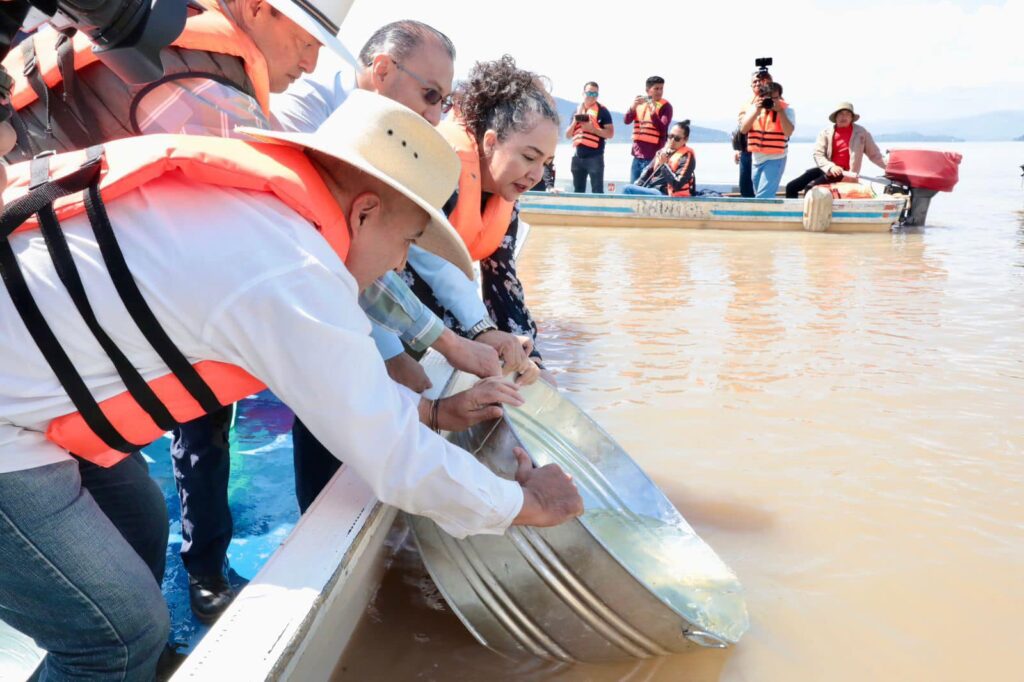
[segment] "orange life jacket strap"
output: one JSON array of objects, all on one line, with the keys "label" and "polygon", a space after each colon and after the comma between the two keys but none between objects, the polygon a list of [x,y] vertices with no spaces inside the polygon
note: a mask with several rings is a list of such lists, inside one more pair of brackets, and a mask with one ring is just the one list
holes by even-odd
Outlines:
[{"label": "orange life jacket strap", "polygon": [[490,196],[485,206],[481,207],[481,182],[480,155],[476,140],[463,124],[453,119],[448,119],[440,124],[437,128],[457,152],[461,162],[457,204],[449,219],[463,240],[473,259],[479,261],[491,256],[501,244],[510,224],[515,202],[509,202],[496,195]]}]

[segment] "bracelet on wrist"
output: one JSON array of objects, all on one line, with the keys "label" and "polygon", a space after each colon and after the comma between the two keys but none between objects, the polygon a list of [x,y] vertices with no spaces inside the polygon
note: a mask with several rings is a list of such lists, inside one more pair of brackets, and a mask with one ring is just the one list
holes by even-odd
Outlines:
[{"label": "bracelet on wrist", "polygon": [[430,408],[429,427],[434,432],[440,433],[440,429],[438,423],[439,406],[442,398],[438,398],[433,400]]}]

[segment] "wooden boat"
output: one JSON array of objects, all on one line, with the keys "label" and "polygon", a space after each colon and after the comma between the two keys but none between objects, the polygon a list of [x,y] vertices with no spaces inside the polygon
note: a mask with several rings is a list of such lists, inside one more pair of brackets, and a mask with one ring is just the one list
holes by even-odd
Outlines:
[{"label": "wooden boat", "polygon": [[908,203],[905,195],[887,195],[873,199],[838,199],[813,206],[820,194],[810,193],[804,199],[751,199],[735,197],[702,197],[682,198],[626,195],[527,192],[520,200],[520,214],[533,225],[547,225],[593,227],[659,227],[702,229],[756,230],[776,231],[791,230],[823,231],[841,233],[868,232],[889,232],[900,220]]}]

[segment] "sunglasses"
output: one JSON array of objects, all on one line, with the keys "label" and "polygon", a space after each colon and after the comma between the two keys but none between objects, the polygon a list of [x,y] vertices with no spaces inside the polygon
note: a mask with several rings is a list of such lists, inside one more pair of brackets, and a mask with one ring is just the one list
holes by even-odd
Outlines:
[{"label": "sunglasses", "polygon": [[441,105],[441,109],[443,113],[449,112],[453,106],[453,100],[451,95],[445,96],[422,77],[405,67],[399,62],[392,60],[397,69],[407,74],[423,86],[422,96],[427,103],[432,106]]},{"label": "sunglasses", "polygon": [[584,93],[586,96],[595,98],[599,96],[599,92],[595,91],[585,91],[585,93]]},{"label": "sunglasses", "polygon": [[682,142],[686,139],[685,138],[677,135],[671,134],[668,136],[668,140],[669,139],[676,142]]}]

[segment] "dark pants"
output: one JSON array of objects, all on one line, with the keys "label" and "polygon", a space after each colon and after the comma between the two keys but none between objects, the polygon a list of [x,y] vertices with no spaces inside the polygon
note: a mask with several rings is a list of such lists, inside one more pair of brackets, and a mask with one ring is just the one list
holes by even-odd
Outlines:
[{"label": "dark pants", "polygon": [[829,181],[825,173],[819,168],[815,167],[808,170],[800,176],[790,182],[786,186],[786,198],[797,198],[800,192],[817,185],[826,183]]},{"label": "dark pants", "polygon": [[586,193],[587,178],[590,179],[591,192],[597,194],[604,194],[604,153],[586,157],[574,155],[571,162],[571,171],[575,193]]},{"label": "dark pants", "polygon": [[220,575],[224,569],[233,528],[228,502],[228,481],[230,470],[229,434],[233,407],[229,406],[223,409],[182,425],[172,432],[171,452],[173,469],[181,506],[182,534],[181,558],[189,574],[196,576]]},{"label": "dark pants", "polygon": [[341,462],[317,440],[303,423],[296,416],[292,431],[296,494],[301,514],[306,511],[341,466]]},{"label": "dark pants", "polygon": [[755,194],[752,178],[752,153],[744,151],[740,152],[739,169],[739,185],[741,197],[754,198]]}]

